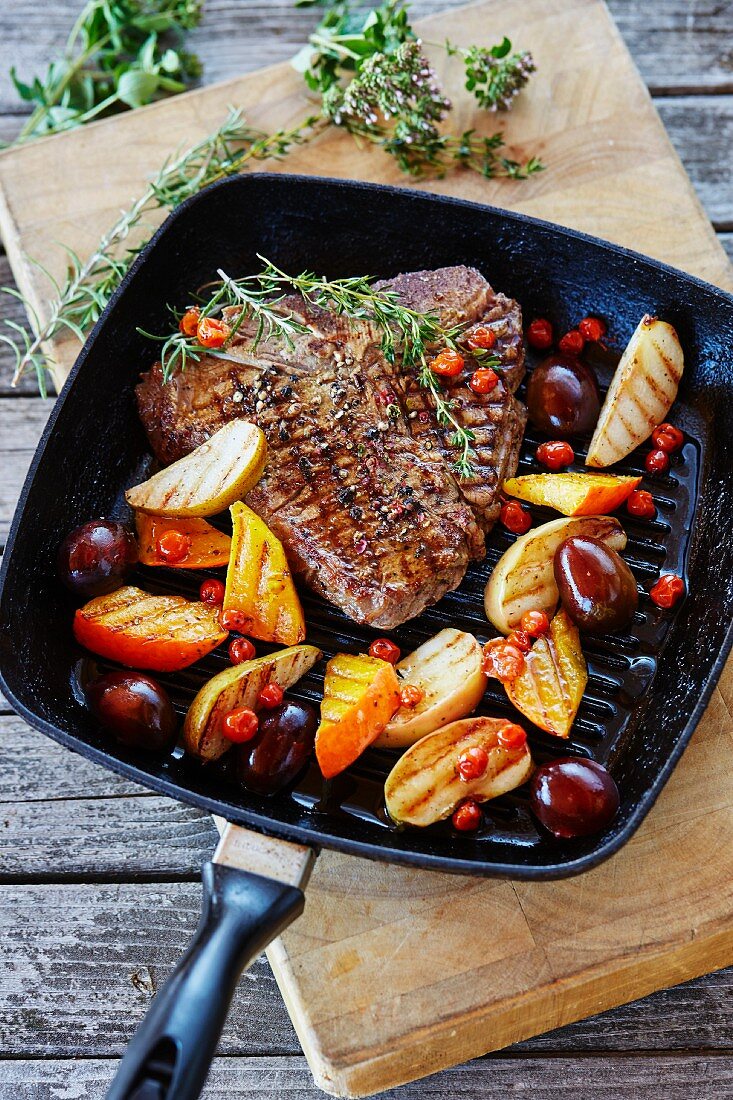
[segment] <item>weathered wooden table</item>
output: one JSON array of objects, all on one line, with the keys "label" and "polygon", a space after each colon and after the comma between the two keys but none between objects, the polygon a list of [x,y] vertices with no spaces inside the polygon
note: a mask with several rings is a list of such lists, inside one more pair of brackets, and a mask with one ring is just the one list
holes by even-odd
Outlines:
[{"label": "weathered wooden table", "polygon": [[[0,699],[0,931],[0,1100],[101,1097],[119,1056],[153,994],[186,943],[199,913],[198,868],[214,847],[216,832],[208,816],[146,792],[74,757],[27,728]],[[472,1096],[493,1100],[521,1090],[542,1098],[561,1094],[572,1097],[717,1098],[733,1094],[733,968],[668,991],[388,1094],[399,1098]],[[733,3],[729,0],[650,0],[645,4],[613,0],[610,6],[722,241],[733,256]],[[263,959],[242,982],[205,1097],[318,1097],[268,966]],[[294,9],[288,0],[207,0],[207,16],[193,43],[205,61],[207,81],[224,78],[292,55],[316,17],[311,9]],[[81,0],[0,0],[0,137],[11,138],[20,124],[20,108],[4,70],[13,62],[22,77],[41,69],[62,43]],[[51,405],[36,396],[30,380],[11,391],[9,357],[0,350],[0,548],[28,465]],[[423,0],[414,6],[420,14],[447,6],[448,0]],[[0,255],[0,283],[11,281],[5,260]]]}]

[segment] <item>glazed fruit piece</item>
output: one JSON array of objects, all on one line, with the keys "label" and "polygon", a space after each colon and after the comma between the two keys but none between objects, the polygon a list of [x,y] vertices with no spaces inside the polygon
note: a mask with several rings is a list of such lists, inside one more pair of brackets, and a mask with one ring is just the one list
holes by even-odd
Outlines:
[{"label": "glazed fruit piece", "polygon": [[[424,827],[450,816],[456,807],[466,799],[483,802],[501,795],[517,787],[527,780],[532,770],[532,760],[523,730],[504,719],[477,717],[454,722],[424,737],[413,745],[396,763],[385,782],[385,799],[388,812],[394,822]],[[480,749],[486,762],[485,771],[475,768],[468,778],[464,778],[466,767],[461,764]]]},{"label": "glazed fruit piece", "polygon": [[596,423],[601,405],[597,381],[591,369],[575,357],[561,355],[550,355],[532,371],[527,384],[527,402],[529,417],[532,424],[551,437],[564,438],[592,431]]},{"label": "glazed fruit piece", "polygon": [[147,481],[127,491],[126,499],[133,509],[164,516],[181,517],[202,517],[216,514],[244,496],[260,478],[266,461],[266,439],[260,428],[244,420],[233,420],[226,424],[192,452],[153,476]]},{"label": "glazed fruit piece", "polygon": [[508,697],[515,707],[537,726],[558,737],[567,738],[578,710],[588,678],[585,660],[582,652],[578,630],[565,611],[561,610],[552,620],[549,632],[537,639],[525,657],[524,669],[517,678],[504,684]]},{"label": "glazed fruit piece", "polygon": [[59,549],[57,563],[58,574],[65,586],[76,595],[85,598],[103,595],[113,591],[124,583],[138,558],[138,551],[134,538],[124,525],[115,521],[100,518],[88,522],[76,528],[66,536]]},{"label": "glazed fruit piece", "polygon": [[570,839],[598,833],[609,825],[618,811],[620,800],[616,783],[605,768],[594,761],[576,757],[567,757],[549,762],[538,768],[533,777],[530,789],[530,806],[541,824],[558,839]]},{"label": "glazed fruit piece", "polygon": [[224,716],[240,708],[258,709],[258,700],[263,688],[270,683],[275,683],[285,690],[297,682],[322,656],[320,650],[310,645],[301,645],[234,665],[223,670],[207,682],[198,692],[190,706],[185,719],[183,731],[183,742],[186,750],[204,761],[219,759],[231,746],[231,741],[222,734],[221,724]]},{"label": "glazed fruit piece", "polygon": [[634,333],[621,358],[606,396],[590,446],[586,462],[590,467],[606,467],[622,459],[648,438],[656,426],[663,421],[676,396],[684,365],[683,352],[676,332],[672,326],[646,314]]},{"label": "glazed fruit piece", "polygon": [[[229,536],[215,528],[204,519],[194,518],[189,519],[160,517],[137,512],[135,518],[138,541],[140,563],[149,566],[174,566],[180,568],[215,568],[227,565],[230,555],[231,540]],[[172,532],[180,533],[188,540],[185,555],[173,562],[161,549],[160,541]]]},{"label": "glazed fruit piece", "polygon": [[200,602],[190,602],[180,596],[154,596],[132,586],[125,586],[111,594],[94,599],[76,611],[73,628],[77,641],[94,653],[134,668],[164,671],[175,671],[187,667],[216,648],[228,635],[219,625],[217,609]]},{"label": "glazed fruit piece", "polygon": [[447,627],[399,662],[396,667],[401,677],[401,683],[418,689],[420,697],[414,706],[407,708],[403,704],[375,742],[378,747],[402,748],[413,744],[416,740],[450,722],[470,714],[479,703],[486,689],[487,678],[482,670],[482,650],[474,635]]},{"label": "glazed fruit piece", "polygon": [[601,540],[616,550],[622,550],[626,544],[626,536],[620,523],[615,518],[603,516],[560,518],[533,529],[518,539],[502,556],[493,571],[485,590],[485,611],[490,622],[502,633],[507,634],[518,625],[526,611],[541,611],[551,616],[557,606],[559,595],[553,572],[553,560],[557,549],[566,539],[574,535],[588,535]]},{"label": "glazed fruit piece", "polygon": [[295,645],[305,638],[305,621],[299,598],[295,588],[282,544],[257,515],[243,503],[235,503],[231,509],[233,528],[231,553],[227,574],[223,622],[239,632],[264,641]]},{"label": "glazed fruit piece", "polygon": [[309,704],[287,700],[275,709],[261,715],[257,734],[248,744],[237,751],[237,774],[246,788],[260,794],[273,794],[292,781],[304,767],[313,750],[318,719],[316,709]]},{"label": "glazed fruit piece", "polygon": [[170,747],[175,737],[177,721],[169,696],[158,682],[142,673],[114,671],[105,674],[90,683],[86,690],[86,698],[93,712],[103,725],[111,731],[120,743],[153,751],[162,751]]},{"label": "glazed fruit piece", "polygon": [[566,540],[557,551],[554,562],[554,573],[563,606],[573,621],[581,630],[608,633],[628,627],[638,606],[638,594],[636,582],[626,562],[612,549],[597,539],[584,536],[576,536]]},{"label": "glazed fruit piece", "polygon": [[345,770],[382,733],[400,705],[400,683],[392,665],[382,660],[365,655],[338,654],[328,662],[324,684],[324,695],[321,705],[321,718],[316,737],[316,756],[324,778],[330,778]]},{"label": "glazed fruit piece", "polygon": [[521,476],[504,481],[503,492],[527,502],[552,508],[568,516],[604,515],[614,510],[624,502],[641,482],[641,476],[619,476],[604,474],[565,473],[547,473]]}]

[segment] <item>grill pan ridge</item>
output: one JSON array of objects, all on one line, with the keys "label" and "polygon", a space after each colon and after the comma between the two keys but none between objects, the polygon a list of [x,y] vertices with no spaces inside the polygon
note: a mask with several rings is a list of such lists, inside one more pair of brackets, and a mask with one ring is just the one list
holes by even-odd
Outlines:
[{"label": "grill pan ridge", "polygon": [[[733,404],[733,298],[697,280],[603,242],[493,208],[384,187],[279,175],[255,174],[219,184],[181,206],[144,250],[90,338],[42,438],[14,522],[0,580],[0,661],[4,691],[25,719],[57,740],[155,789],[266,832],[367,856],[468,874],[550,879],[588,869],[622,846],[647,813],[691,736],[733,641],[733,490],[730,483]],[[588,312],[604,315],[620,351],[644,311],[656,312],[679,329],[687,363],[674,421],[686,431],[686,444],[667,475],[646,482],[657,502],[657,518],[649,522],[618,515],[630,539],[625,554],[640,588],[640,606],[631,630],[616,637],[583,639],[591,678],[569,741],[559,741],[524,722],[536,762],[575,753],[607,763],[619,784],[623,803],[616,821],[602,836],[561,843],[549,839],[533,822],[524,790],[486,804],[486,825],[475,837],[457,836],[447,823],[424,830],[395,830],[384,813],[381,788],[396,755],[372,749],[343,776],[325,785],[314,763],[295,785],[271,799],[249,794],[237,784],[228,761],[206,768],[177,754],[164,760],[116,745],[97,725],[71,686],[96,668],[72,642],[73,603],[54,578],[55,549],[69,528],[99,513],[127,518],[123,489],[140,479],[149,451],[135,408],[133,389],[139,373],[151,363],[156,349],[135,330],[164,331],[167,303],[179,304],[220,266],[235,276],[256,269],[258,252],[292,272],[306,267],[334,277],[358,273],[388,276],[399,271],[461,263],[475,264],[496,289],[519,298],[526,321],[540,314],[567,328]],[[471,566],[461,588],[391,635],[406,652],[448,624],[471,631],[483,641],[495,634],[483,614],[483,589],[491,569],[513,538],[498,525],[489,536],[486,561]],[[357,626],[324,600],[302,592],[309,640],[330,656],[338,650],[363,651],[378,632]],[[227,663],[225,647],[184,672],[160,676],[182,715],[199,686]],[[131,583],[194,597],[207,572],[141,568]],[[684,574],[690,594],[674,613],[658,611],[645,594],[660,571]],[[492,682],[478,712],[517,717],[499,685]],[[317,702],[322,689],[322,663],[291,694]],[[532,457],[542,437],[527,430],[519,472],[537,470]],[[643,473],[643,449],[618,466],[618,473]],[[604,385],[612,372],[613,355],[595,363]],[[535,525],[557,516],[547,509],[532,508]],[[580,469],[587,440],[575,446]]]}]

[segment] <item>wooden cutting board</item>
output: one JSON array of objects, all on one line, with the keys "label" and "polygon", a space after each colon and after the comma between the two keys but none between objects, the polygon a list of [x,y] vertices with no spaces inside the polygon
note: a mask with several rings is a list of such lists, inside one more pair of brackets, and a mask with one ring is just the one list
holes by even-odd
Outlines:
[{"label": "wooden cutting board", "polygon": [[[654,810],[628,847],[605,865],[579,878],[550,884],[474,880],[408,870],[323,852],[313,872],[304,916],[267,953],[319,1086],[338,1095],[360,1096],[395,1085],[733,962],[733,772],[728,765],[733,735],[733,667],[729,664],[695,737]],[[548,170],[528,182],[487,181],[462,173],[423,186],[431,190],[510,207],[597,234],[675,264],[724,287],[733,288],[733,273],[601,0],[491,0],[424,21],[422,32],[428,40],[487,41],[506,33],[535,55],[540,71],[506,123],[507,138],[542,156]],[[0,155],[0,224],[16,279],[41,312],[47,286],[27,257],[38,258],[58,276],[64,259],[53,242],[64,241],[84,256],[172,148],[187,146],[221,121],[229,103],[243,106],[251,122],[267,130],[296,121],[309,111],[298,77],[286,66],[280,66]],[[347,136],[333,133],[288,157],[277,169],[407,184],[378,151],[358,151]],[[452,63],[445,63],[444,81],[460,106],[457,127],[475,124]],[[243,830],[229,830],[232,862],[249,835]],[[69,343],[59,351],[60,375],[76,351]]]}]

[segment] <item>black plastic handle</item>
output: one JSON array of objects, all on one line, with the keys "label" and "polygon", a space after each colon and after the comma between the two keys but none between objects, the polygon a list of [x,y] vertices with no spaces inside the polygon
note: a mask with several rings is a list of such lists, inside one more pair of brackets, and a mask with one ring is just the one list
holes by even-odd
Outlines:
[{"label": "black plastic handle", "polygon": [[131,1040],[107,1095],[107,1100],[197,1100],[205,1082],[235,988],[242,971],[254,961],[267,944],[301,913],[305,902],[302,891],[290,885],[224,865],[208,863],[202,867],[203,891],[203,912],[193,940],[168,981],[156,995],[147,1014]]}]

